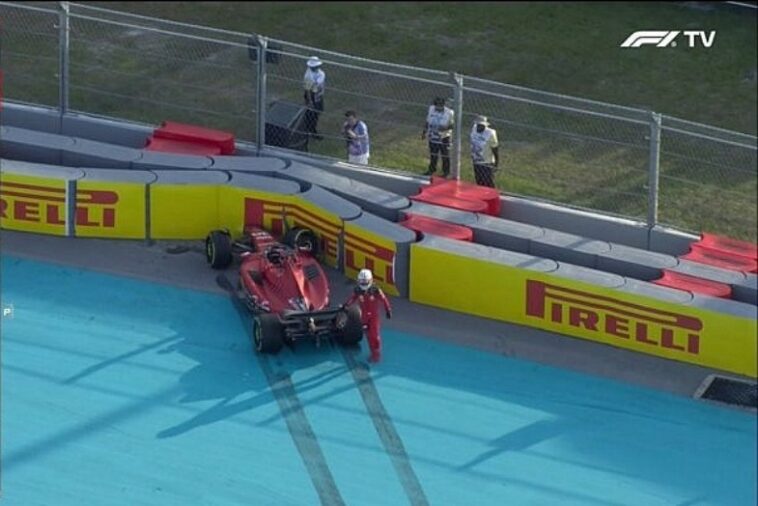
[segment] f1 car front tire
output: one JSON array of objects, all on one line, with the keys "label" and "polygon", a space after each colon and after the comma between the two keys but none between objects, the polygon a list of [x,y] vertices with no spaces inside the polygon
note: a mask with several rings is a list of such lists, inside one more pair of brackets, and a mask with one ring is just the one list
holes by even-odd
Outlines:
[{"label": "f1 car front tire", "polygon": [[363,326],[361,316],[361,311],[359,305],[353,305],[346,308],[340,317],[344,317],[342,328],[337,331],[335,336],[339,344],[346,346],[353,346],[358,344],[363,337]]},{"label": "f1 car front tire", "polygon": [[255,327],[253,330],[253,339],[255,348],[258,353],[276,354],[280,351],[284,343],[284,329],[277,315],[265,313],[267,314],[261,314],[255,317]]},{"label": "f1 car front tire", "polygon": [[206,239],[206,259],[213,269],[223,269],[230,265],[232,261],[232,240],[228,233],[220,230],[210,232]]}]

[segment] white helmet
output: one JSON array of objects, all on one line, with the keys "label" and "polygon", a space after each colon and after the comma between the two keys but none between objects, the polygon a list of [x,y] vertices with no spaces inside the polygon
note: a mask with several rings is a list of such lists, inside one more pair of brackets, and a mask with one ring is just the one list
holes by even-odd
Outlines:
[{"label": "white helmet", "polygon": [[367,269],[363,269],[359,271],[357,279],[358,281],[358,286],[363,290],[367,290],[372,286],[373,282],[373,276],[371,270]]}]

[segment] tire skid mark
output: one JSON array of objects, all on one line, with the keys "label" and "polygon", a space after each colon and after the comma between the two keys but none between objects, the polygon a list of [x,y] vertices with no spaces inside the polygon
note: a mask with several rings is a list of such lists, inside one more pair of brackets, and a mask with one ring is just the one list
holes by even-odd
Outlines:
[{"label": "tire skid mark", "polygon": [[275,372],[268,356],[257,354],[259,364],[265,375],[270,388],[279,406],[280,411],[286,422],[289,432],[320,498],[321,504],[328,506],[345,504],[326,461],[325,457],[314,432],[296,392],[289,373],[283,371]]},{"label": "tire skid mark", "polygon": [[[260,367],[264,374],[270,389],[277,402],[281,415],[284,419],[291,437],[299,453],[319,497],[321,504],[327,506],[344,506],[345,503],[340,493],[314,431],[307,417],[291,380],[290,374],[283,370],[275,371],[270,357],[254,352]],[[230,281],[223,275],[219,275],[216,280],[219,286],[228,292],[242,321],[249,339],[252,326],[247,310],[239,299]],[[281,361],[276,362],[281,366]]]},{"label": "tire skid mark", "polygon": [[391,419],[384,406],[366,365],[356,360],[354,351],[343,347],[339,347],[357,386],[373,424],[391,461],[403,488],[412,506],[428,506],[429,502],[413,469],[402,441]]}]

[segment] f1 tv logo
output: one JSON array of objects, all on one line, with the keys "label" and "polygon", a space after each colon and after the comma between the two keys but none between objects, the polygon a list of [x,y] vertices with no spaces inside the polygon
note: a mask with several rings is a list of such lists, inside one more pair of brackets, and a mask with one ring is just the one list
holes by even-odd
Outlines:
[{"label": "f1 tv logo", "polygon": [[645,45],[654,45],[657,47],[677,47],[676,37],[682,32],[688,40],[688,47],[693,48],[698,47],[698,39],[703,48],[710,48],[715,41],[716,31],[711,31],[707,33],[704,31],[638,31],[631,34],[620,46],[625,48],[630,47],[639,47]]}]

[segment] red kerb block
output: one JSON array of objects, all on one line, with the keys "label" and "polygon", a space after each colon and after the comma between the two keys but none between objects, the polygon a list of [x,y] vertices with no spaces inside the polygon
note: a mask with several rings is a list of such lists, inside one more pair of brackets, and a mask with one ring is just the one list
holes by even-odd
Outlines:
[{"label": "red kerb block", "polygon": [[487,212],[487,205],[485,202],[458,198],[442,194],[428,194],[424,192],[420,194],[408,197],[409,199],[459,210],[468,212],[483,213]]},{"label": "red kerb block", "polygon": [[725,252],[735,255],[750,258],[754,260],[758,260],[758,246],[757,244],[707,233],[703,233],[699,242],[695,243],[708,248]]},{"label": "red kerb block", "polygon": [[448,180],[442,178],[432,177],[432,184],[421,189],[421,194],[426,195],[444,195],[450,197],[468,200],[485,202],[487,205],[486,213],[493,216],[499,216],[501,204],[500,194],[496,189],[477,185],[462,181]]},{"label": "red kerb block", "polygon": [[665,269],[663,269],[663,276],[659,279],[651,282],[655,284],[699,294],[723,298],[730,298],[732,290],[730,286],[726,284],[678,273]]},{"label": "red kerb block", "polygon": [[208,144],[216,146],[220,148],[221,154],[228,155],[233,154],[235,150],[235,139],[232,133],[191,125],[184,124],[168,121],[163,121],[159,128],[155,129],[153,135],[158,138],[201,144]]},{"label": "red kerb block", "polygon": [[405,219],[399,222],[399,224],[417,233],[425,233],[445,237],[450,239],[466,241],[470,242],[473,241],[473,232],[470,228],[463,226],[415,214],[407,213]]},{"label": "red kerb block", "polygon": [[211,156],[221,154],[221,149],[217,146],[206,144],[193,143],[153,137],[152,136],[147,140],[146,150],[171,153],[191,155],[200,155]]},{"label": "red kerb block", "polygon": [[721,268],[731,270],[743,272],[758,272],[758,261],[744,256],[739,256],[725,251],[708,248],[699,243],[693,243],[690,248],[690,252],[680,258]]}]

